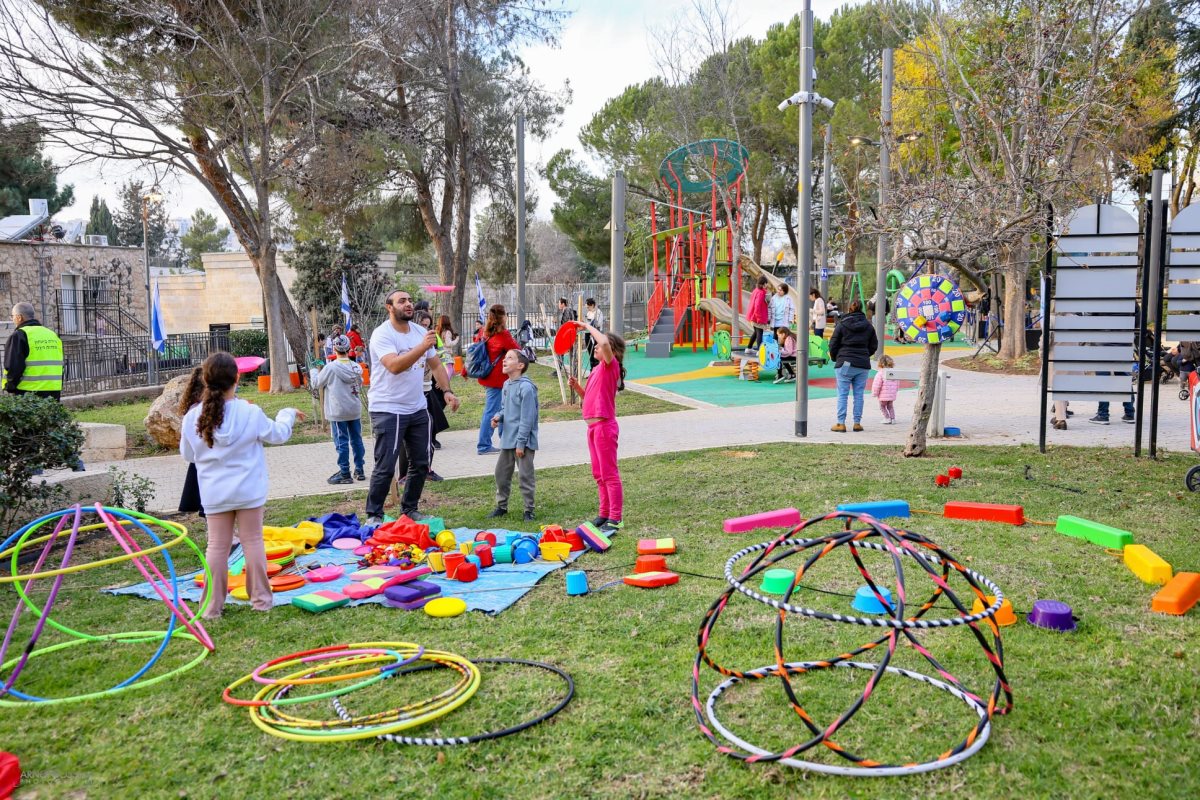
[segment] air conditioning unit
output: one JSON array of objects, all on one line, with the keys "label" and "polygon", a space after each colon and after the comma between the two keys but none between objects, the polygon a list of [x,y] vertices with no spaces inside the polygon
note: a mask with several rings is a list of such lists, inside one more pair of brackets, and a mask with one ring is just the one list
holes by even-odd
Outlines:
[{"label": "air conditioning unit", "polygon": [[249,324],[253,326],[263,326],[265,321],[263,317],[252,316],[249,320]]},{"label": "air conditioning unit", "polygon": [[84,235],[84,244],[87,245],[108,246],[109,244],[107,235]]}]

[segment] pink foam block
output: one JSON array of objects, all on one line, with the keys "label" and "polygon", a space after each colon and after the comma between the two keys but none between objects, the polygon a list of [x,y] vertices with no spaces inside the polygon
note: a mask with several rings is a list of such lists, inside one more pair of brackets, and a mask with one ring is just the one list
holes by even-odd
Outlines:
[{"label": "pink foam block", "polygon": [[724,533],[740,533],[760,528],[791,527],[799,524],[802,520],[800,512],[794,508],[786,508],[740,517],[732,518],[724,520]]}]

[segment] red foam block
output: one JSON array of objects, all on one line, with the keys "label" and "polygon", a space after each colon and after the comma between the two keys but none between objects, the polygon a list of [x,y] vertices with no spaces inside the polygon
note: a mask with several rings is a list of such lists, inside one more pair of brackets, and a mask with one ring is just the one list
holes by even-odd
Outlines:
[{"label": "red foam block", "polygon": [[741,517],[731,518],[724,521],[724,532],[729,533],[745,532],[759,528],[784,527],[791,527],[799,524],[802,520],[800,512],[794,508],[785,508]]},{"label": "red foam block", "polygon": [[955,501],[945,503],[943,514],[944,518],[955,519],[989,521],[1018,525],[1024,524],[1024,518],[1023,507],[1019,505],[996,504]]},{"label": "red foam block", "polygon": [[949,468],[948,472],[948,476],[952,479],[960,479],[963,474],[962,468],[954,466]]},{"label": "red foam block", "polygon": [[636,573],[633,575],[625,576],[622,581],[627,585],[636,586],[644,588],[655,588],[678,583],[679,579],[679,575],[675,573],[667,571],[660,571],[656,572]]}]

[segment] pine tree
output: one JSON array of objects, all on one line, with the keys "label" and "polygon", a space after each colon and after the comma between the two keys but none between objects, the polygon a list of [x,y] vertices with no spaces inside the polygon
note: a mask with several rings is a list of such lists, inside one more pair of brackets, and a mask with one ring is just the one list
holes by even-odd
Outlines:
[{"label": "pine tree", "polygon": [[188,266],[194,269],[203,270],[201,255],[206,252],[217,252],[223,250],[223,244],[229,233],[229,228],[219,226],[217,218],[202,209],[197,209],[192,215],[190,228],[179,241]]},{"label": "pine tree", "polygon": [[97,196],[93,196],[86,231],[86,235],[103,235],[107,237],[110,245],[116,245],[118,241],[118,232],[107,204],[106,200]]},{"label": "pine tree", "polygon": [[52,215],[73,202],[73,186],[67,186],[59,190],[57,186],[57,171],[50,159],[42,154],[42,132],[35,123],[20,123],[9,125],[0,120],[0,216],[29,213],[28,199],[46,199],[49,203],[49,210]]},{"label": "pine tree", "polygon": [[[119,206],[113,217],[118,239],[113,243],[131,247],[141,247],[143,243],[143,198],[147,191],[143,182],[131,180],[121,186],[118,195]],[[164,203],[149,203],[147,226],[149,237],[149,252],[152,257],[158,253],[166,233],[167,224],[166,211]]]}]

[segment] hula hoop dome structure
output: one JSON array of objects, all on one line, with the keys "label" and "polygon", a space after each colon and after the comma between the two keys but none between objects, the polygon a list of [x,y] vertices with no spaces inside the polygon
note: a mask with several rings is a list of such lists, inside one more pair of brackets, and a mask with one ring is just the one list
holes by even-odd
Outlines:
[{"label": "hula hoop dome structure", "polygon": [[[709,608],[700,627],[692,677],[692,705],[700,731],[724,754],[747,763],[776,762],[807,770],[843,776],[891,776],[928,772],[957,764],[979,751],[989,739],[993,716],[1010,712],[1013,697],[1005,674],[1000,629],[994,617],[1004,602],[1003,594],[993,582],[969,569],[929,539],[917,533],[891,527],[867,515],[839,511],[806,520],[774,540],[742,548],[728,559],[725,568],[726,589]],[[838,741],[840,733],[877,690],[896,685],[893,677],[907,678],[945,692],[965,704],[970,720],[959,743],[938,748],[933,758],[887,763],[857,754]],[[735,732],[717,715],[718,700],[737,685],[778,678],[792,711],[802,724],[798,742],[773,751],[753,744]],[[774,662],[748,670],[723,666],[709,653],[713,635],[722,612],[737,594],[774,608]],[[883,614],[869,618],[818,610],[798,603],[795,599],[806,575],[815,570],[826,555],[848,554]],[[869,640],[857,647],[823,659],[793,660],[785,654],[785,619],[789,615],[846,626],[876,629]],[[931,630],[970,630],[995,677],[989,692],[974,691],[947,669],[917,637]],[[799,678],[835,669],[869,673],[864,690],[836,719],[817,719],[800,702],[801,691],[792,684]],[[781,599],[759,593],[751,582],[790,559],[795,570]],[[934,584],[932,593],[915,609],[908,604],[904,565],[912,564]],[[863,549],[884,553],[895,572],[890,593],[862,559]],[[917,652],[931,667],[936,677],[891,665],[900,647]],[[725,679],[703,698],[699,684],[702,664],[718,672]],[[805,539],[809,529],[825,522],[841,523],[846,529]],[[827,750],[847,763],[803,759],[798,756]],[[926,615],[933,607],[954,609],[958,615],[929,620]],[[964,579],[971,595],[961,597],[949,584]],[[871,650],[876,652],[876,661],[854,660]],[[980,599],[985,609],[972,614],[972,603]]]},{"label": "hula hoop dome structure", "polygon": [[[724,139],[705,139],[682,146],[670,152],[660,164],[659,178],[672,194],[679,193],[687,194],[709,192],[720,186],[734,186],[744,176],[750,152],[740,143]],[[694,161],[705,164],[705,173],[698,177]]]},{"label": "hula hoop dome structure", "polygon": [[[184,545],[192,550],[203,566],[206,587],[212,586],[211,573],[202,553],[183,526],[129,510],[98,505],[85,511],[80,505],[48,514],[32,521],[0,543],[0,558],[10,558],[7,574],[0,575],[0,588],[11,586],[19,597],[0,648],[0,708],[32,704],[51,705],[111,697],[124,691],[165,681],[200,663],[216,646],[198,618],[211,602],[211,589],[206,589],[198,607],[194,610],[180,597],[178,576],[169,549]],[[67,577],[110,565],[131,562],[154,589],[169,610],[165,630],[106,633],[90,633],[74,629],[50,617]],[[16,683],[31,661],[88,644],[109,645],[158,643],[150,658],[126,678],[110,688],[57,697],[43,697],[16,688]],[[74,563],[80,533],[106,529],[123,552],[113,557]],[[194,659],[147,678],[174,639],[188,640],[202,646]],[[15,640],[23,614],[29,611],[37,620],[19,656],[4,660]],[[21,573],[20,558],[24,549],[43,545],[31,572]],[[47,627],[67,636],[66,640],[37,649],[37,643]],[[48,579],[54,579],[45,598],[36,600],[30,595]],[[58,545],[62,550],[57,568],[47,563]],[[160,554],[168,573],[165,577],[151,557]],[[134,534],[148,538],[151,546],[142,546]],[[39,531],[53,525],[52,533],[38,536]],[[84,515],[93,516],[100,521],[91,523]],[[61,668],[57,658],[47,660]],[[160,537],[155,528],[169,535]]]}]

